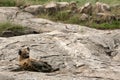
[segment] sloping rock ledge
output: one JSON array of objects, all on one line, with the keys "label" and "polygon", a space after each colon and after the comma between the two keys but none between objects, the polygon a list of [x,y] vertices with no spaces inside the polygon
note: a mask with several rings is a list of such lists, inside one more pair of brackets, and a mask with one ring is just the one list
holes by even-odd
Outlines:
[{"label": "sloping rock ledge", "polygon": [[[5,79],[7,75],[9,79],[13,80],[65,80],[119,80],[120,78],[120,30],[107,30],[105,31],[88,28],[83,26],[68,24],[64,24],[56,22],[53,22],[45,19],[35,18],[35,16],[29,13],[19,11],[18,8],[14,7],[8,8],[2,7],[0,10],[0,21],[8,21],[8,20],[14,23],[18,23],[35,29],[44,32],[40,34],[32,34],[20,36],[6,38],[0,37],[0,79],[5,77]],[[18,67],[18,50],[23,46],[29,46],[31,50],[31,57],[38,59],[42,59],[42,60],[46,61],[54,67],[59,67],[60,71],[52,73],[31,72],[27,71],[12,72],[11,69]]]}]

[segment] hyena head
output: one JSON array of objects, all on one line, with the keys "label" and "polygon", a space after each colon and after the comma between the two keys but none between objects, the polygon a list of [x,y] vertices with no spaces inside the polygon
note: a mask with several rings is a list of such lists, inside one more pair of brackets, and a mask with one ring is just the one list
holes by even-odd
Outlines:
[{"label": "hyena head", "polygon": [[20,57],[24,59],[29,58],[30,48],[28,47],[23,47],[25,48],[21,48],[18,53]]}]

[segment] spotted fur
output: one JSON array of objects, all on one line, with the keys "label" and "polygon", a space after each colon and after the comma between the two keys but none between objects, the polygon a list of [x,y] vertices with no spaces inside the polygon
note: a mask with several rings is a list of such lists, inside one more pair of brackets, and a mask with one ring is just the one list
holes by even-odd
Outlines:
[{"label": "spotted fur", "polygon": [[30,48],[29,47],[25,47],[25,48],[20,49],[18,53],[19,55],[19,64],[21,69],[24,70],[32,71],[45,72],[51,72],[59,70],[57,67],[57,69],[53,69],[51,65],[46,62],[42,61],[38,61],[34,59],[31,59],[30,56]]}]

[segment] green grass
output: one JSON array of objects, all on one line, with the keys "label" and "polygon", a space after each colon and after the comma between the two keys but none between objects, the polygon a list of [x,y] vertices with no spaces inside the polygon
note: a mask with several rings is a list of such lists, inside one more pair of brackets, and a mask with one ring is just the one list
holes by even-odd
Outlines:
[{"label": "green grass", "polygon": [[[99,17],[99,22],[100,21],[103,21],[99,23],[98,23],[92,19],[88,19],[84,21],[80,19],[81,14],[75,13],[77,14],[72,14],[67,11],[58,11],[58,12],[52,15],[44,14],[36,16],[38,17],[48,19],[55,21],[63,22],[64,23],[77,24],[90,27],[92,28],[103,29],[120,29],[120,21],[115,20],[109,21],[111,22],[107,21],[106,22],[101,19],[103,18],[100,19]],[[95,18],[97,21],[98,19],[97,17],[96,17]],[[94,14],[93,17],[95,16]]]},{"label": "green grass", "polygon": [[3,32],[7,31],[11,31],[15,36],[24,34],[25,32],[28,28],[26,27],[22,27],[24,26],[14,24],[7,22],[3,23],[0,23],[0,36],[3,36],[2,33],[3,35]]},{"label": "green grass", "polygon": [[4,30],[11,30],[15,31],[19,29],[20,30],[24,30],[24,27],[20,25],[13,24],[9,22],[4,22],[6,23],[0,23],[0,32]]},{"label": "green grass", "polygon": [[80,24],[80,22],[79,15],[77,13],[76,15],[72,15],[66,22],[68,23],[75,24]]},{"label": "green grass", "polygon": [[[49,13],[44,14],[44,13],[37,16],[37,17],[49,19],[55,21],[63,22],[65,23],[76,24],[88,26],[93,28],[104,29],[111,29],[120,28],[120,21],[113,21],[110,23],[104,22],[100,24],[95,23],[94,21],[92,22],[88,20],[86,21],[81,21],[80,18],[81,14],[75,13],[73,14],[69,13],[69,9],[68,11],[66,10],[62,10],[64,11],[60,11],[55,13],[51,15],[49,15]],[[100,1],[98,2],[103,2],[109,4],[109,5],[120,4],[120,0],[4,0],[0,0],[0,6],[14,6],[28,4],[42,4],[42,5],[51,1],[63,2],[64,1],[64,2],[67,1],[67,2],[74,1],[78,1],[78,7],[83,5],[88,2],[90,2],[94,4],[95,2]],[[112,8],[111,14],[112,13],[116,15],[119,15],[120,13],[119,7],[118,9],[116,8],[117,9]],[[12,25],[7,23],[5,24],[4,23],[4,28],[2,27],[1,26],[0,30],[4,31],[2,30],[5,30],[9,28],[5,25],[11,25],[10,26]],[[13,29],[14,32],[18,30],[18,26],[16,29],[16,27],[12,27],[8,29]],[[94,15],[91,16],[94,17]]]},{"label": "green grass", "polygon": [[66,1],[68,2],[73,1],[77,1],[79,6],[83,5],[88,2],[95,3],[97,1],[103,2],[111,5],[115,4],[119,4],[120,2],[120,0],[0,0],[0,6],[15,6],[20,4],[21,6],[21,3],[26,4],[43,4],[51,1],[55,1],[59,2]]},{"label": "green grass", "polygon": [[61,2],[63,2],[68,1],[66,2],[74,1],[78,1],[79,5],[83,5],[88,2],[95,3],[97,1],[104,2],[111,5],[113,4],[117,4],[120,3],[120,0],[24,0],[27,2],[31,2],[33,4],[41,4],[52,1]]},{"label": "green grass", "polygon": [[120,22],[118,21],[114,21],[110,23],[105,22],[107,23],[96,24],[98,23],[92,23],[90,26],[90,27],[100,29],[120,29]]},{"label": "green grass", "polygon": [[57,20],[62,21],[66,21],[66,19],[69,19],[69,13],[66,11],[60,11],[51,16],[55,17],[53,19],[57,21]]},{"label": "green grass", "polygon": [[0,0],[0,6],[15,6],[15,1],[13,0]]}]

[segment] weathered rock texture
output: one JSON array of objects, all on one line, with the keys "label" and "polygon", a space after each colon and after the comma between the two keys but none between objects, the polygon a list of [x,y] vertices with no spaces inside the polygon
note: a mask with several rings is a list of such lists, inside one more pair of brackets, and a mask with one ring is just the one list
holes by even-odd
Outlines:
[{"label": "weathered rock texture", "polygon": [[[9,77],[13,78],[16,80],[68,80],[119,80],[120,78],[120,30],[113,30],[105,31],[93,29],[82,26],[68,24],[64,24],[56,22],[48,21],[50,20],[36,18],[31,14],[25,12],[21,12],[16,8],[0,8],[0,15],[4,15],[3,17],[4,21],[8,21],[8,20],[14,23],[18,23],[35,29],[44,33],[39,34],[33,34],[6,38],[0,37],[0,76],[1,74],[4,78],[4,75],[7,75]],[[28,71],[24,71],[14,72],[10,70],[14,69],[18,67],[18,50],[23,46],[29,46],[31,50],[31,54],[30,52],[32,58],[41,59],[48,62],[50,64],[54,67],[59,67],[61,71],[59,71],[52,73],[30,72]],[[0,17],[1,20],[1,16]],[[1,76],[0,77],[1,80]]]},{"label": "weathered rock texture", "polygon": [[40,14],[44,12],[44,8],[43,5],[31,5],[33,6],[29,6],[24,9],[24,11],[31,13],[35,15],[36,14]]},{"label": "weathered rock texture", "polygon": [[86,3],[82,8],[81,6],[81,11],[79,12],[87,14],[92,14],[92,4],[90,3]]},{"label": "weathered rock texture", "polygon": [[111,8],[110,7],[109,5],[104,3],[98,2],[96,2],[96,12],[100,13],[98,12],[102,13],[109,12]]}]

